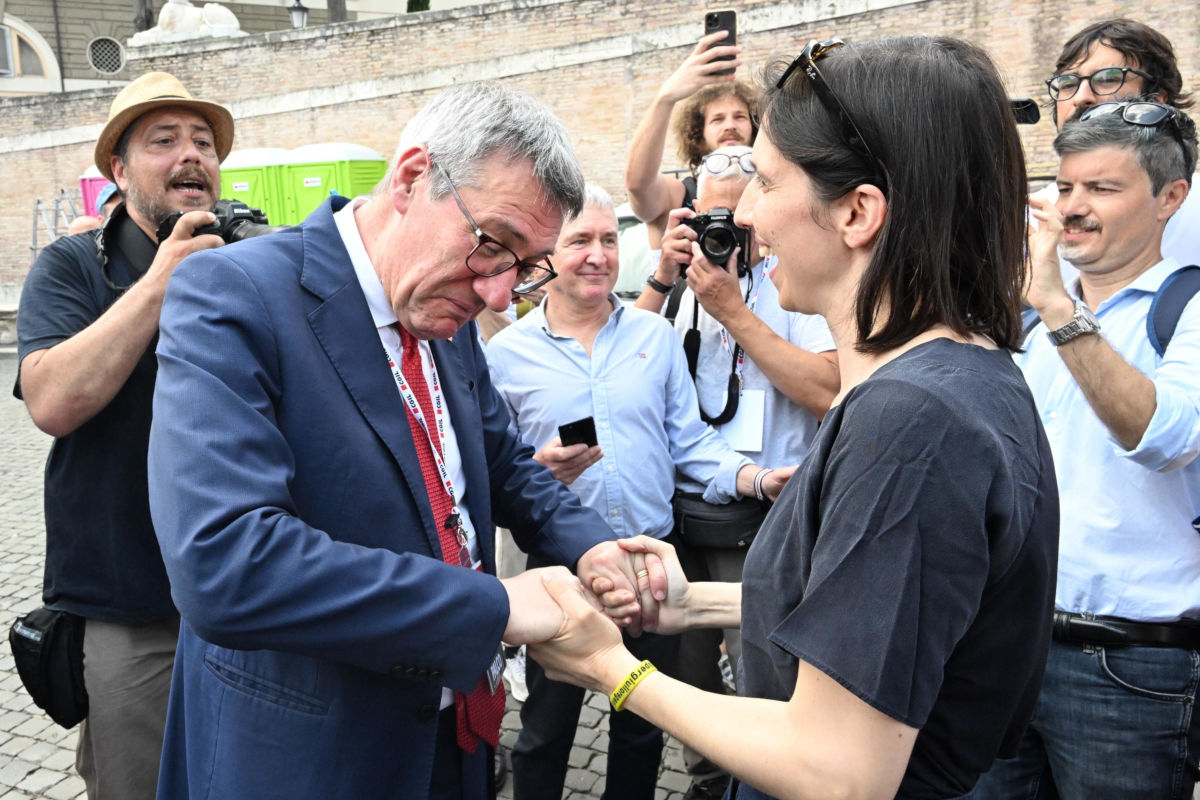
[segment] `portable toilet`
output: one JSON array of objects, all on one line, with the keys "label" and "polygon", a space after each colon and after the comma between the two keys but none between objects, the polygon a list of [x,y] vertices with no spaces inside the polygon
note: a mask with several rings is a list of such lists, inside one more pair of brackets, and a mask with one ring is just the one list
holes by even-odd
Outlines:
[{"label": "portable toilet", "polygon": [[104,177],[95,165],[90,165],[79,178],[83,207],[80,211],[81,215],[96,216],[95,202],[101,190],[110,182],[108,178]]},{"label": "portable toilet", "polygon": [[291,151],[277,147],[262,147],[231,151],[221,166],[221,198],[238,200],[263,211],[271,224],[289,224],[282,221],[287,217],[285,195],[282,184],[281,168],[291,157]]},{"label": "portable toilet", "polygon": [[281,167],[283,193],[288,206],[281,220],[283,224],[296,224],[301,222],[331,194],[353,196],[370,193],[386,172],[388,161],[372,149],[358,144],[334,142],[306,145],[295,148],[289,153],[289,162]]}]

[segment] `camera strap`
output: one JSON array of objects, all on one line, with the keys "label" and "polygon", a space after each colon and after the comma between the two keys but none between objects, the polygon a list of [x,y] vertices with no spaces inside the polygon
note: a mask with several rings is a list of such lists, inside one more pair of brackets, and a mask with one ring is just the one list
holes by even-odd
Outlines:
[{"label": "camera strap", "polygon": [[[726,403],[721,412],[715,416],[707,415],[699,396],[699,388],[697,385],[697,402],[702,421],[710,425],[717,426],[726,424],[736,416],[740,398],[744,365],[744,350],[740,344],[735,343],[731,346],[727,331],[721,326],[721,337],[724,348],[731,356],[731,363],[726,392]],[[683,344],[689,372],[694,384],[696,380],[700,346],[700,334],[698,327],[700,308],[698,297],[693,292],[693,313],[691,327],[685,332]],[[749,294],[754,283],[753,274],[750,270],[747,274],[748,281],[744,300],[752,313],[760,292],[755,291],[752,300]]]},{"label": "camera strap", "polygon": [[[101,277],[109,288],[117,292],[123,292],[133,285],[149,267],[156,255],[158,247],[132,219],[129,215],[126,202],[122,201],[112,211],[101,227],[92,232],[100,265]],[[114,247],[125,256],[135,276],[128,284],[118,285],[109,274],[109,252]]]}]

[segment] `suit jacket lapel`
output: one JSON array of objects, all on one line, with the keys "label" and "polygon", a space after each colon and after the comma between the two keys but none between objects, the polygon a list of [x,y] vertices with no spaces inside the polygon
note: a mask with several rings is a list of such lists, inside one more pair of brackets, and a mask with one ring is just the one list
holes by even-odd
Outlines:
[{"label": "suit jacket lapel", "polygon": [[[433,554],[441,558],[441,549],[424,480],[403,406],[387,364],[385,354],[361,289],[333,219],[330,204],[324,204],[304,222],[304,255],[300,283],[322,301],[307,315],[310,326],[362,415],[379,437],[398,465],[422,522],[423,531]],[[344,204],[345,198],[334,198],[334,210]]]}]

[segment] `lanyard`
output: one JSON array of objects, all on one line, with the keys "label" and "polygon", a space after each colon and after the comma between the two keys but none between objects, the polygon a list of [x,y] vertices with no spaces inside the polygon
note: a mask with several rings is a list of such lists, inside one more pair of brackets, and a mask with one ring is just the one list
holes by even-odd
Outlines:
[{"label": "lanyard", "polygon": [[[735,352],[730,343],[727,332],[724,326],[720,326],[720,336],[722,345],[725,350],[734,360],[734,373],[737,377],[739,386],[741,385],[745,362],[745,355],[744,350],[739,344]],[[758,300],[762,285],[762,280],[755,286],[753,295],[746,298],[746,305],[752,315]],[[753,283],[753,275],[748,272],[748,280]],[[765,278],[765,266],[764,268],[764,280]]]},{"label": "lanyard", "polygon": [[[468,542],[466,532],[462,524],[454,489],[442,455],[442,444],[445,439],[446,416],[443,412],[443,397],[440,387],[436,364],[430,359],[430,398],[434,408],[437,439],[433,438],[426,420],[415,395],[398,365],[385,346],[384,351],[395,382],[409,411],[425,433],[428,439],[441,482],[451,501],[452,509],[450,515],[444,524],[455,528],[455,536],[460,548],[466,549]],[[460,564],[462,561],[462,553],[460,552]],[[413,344],[419,348],[419,344]]]}]

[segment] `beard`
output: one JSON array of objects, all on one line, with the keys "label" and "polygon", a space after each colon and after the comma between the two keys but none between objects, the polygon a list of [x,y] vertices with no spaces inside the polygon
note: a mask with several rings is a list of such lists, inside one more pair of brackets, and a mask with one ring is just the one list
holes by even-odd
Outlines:
[{"label": "beard", "polygon": [[[217,200],[207,174],[198,169],[182,168],[172,173],[165,182],[164,186],[156,191],[147,190],[139,181],[131,181],[126,192],[126,204],[157,228],[171,215],[177,211],[210,210],[215,206]],[[167,193],[173,185],[187,181],[198,183],[203,188],[204,196],[194,198],[184,198],[181,202],[174,205],[168,201]]]}]

